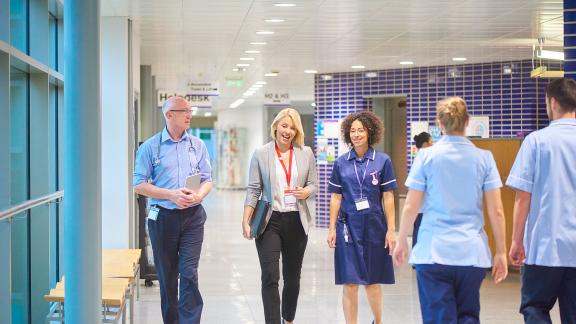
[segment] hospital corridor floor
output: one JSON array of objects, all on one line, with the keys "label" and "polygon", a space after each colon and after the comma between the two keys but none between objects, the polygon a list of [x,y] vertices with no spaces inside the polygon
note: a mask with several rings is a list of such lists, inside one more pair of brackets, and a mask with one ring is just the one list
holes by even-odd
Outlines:
[{"label": "hospital corridor floor", "polygon": [[[205,226],[205,236],[199,268],[199,283],[204,302],[202,323],[215,324],[241,323],[246,324],[265,324],[260,289],[260,269],[254,241],[248,241],[241,235],[241,222],[245,191],[213,190],[203,203],[208,216]],[[303,264],[300,294],[296,316],[294,323],[301,324],[334,324],[345,323],[341,304],[342,287],[334,284],[333,250],[326,245],[327,228],[311,228],[308,244]],[[396,324],[421,323],[415,271],[408,264],[395,269],[396,285],[382,285],[383,301],[383,323]],[[481,288],[481,322],[491,324],[523,323],[522,317],[518,312],[520,300],[520,278],[518,273],[512,273],[505,282],[495,286],[488,275]],[[135,305],[134,323],[145,324],[155,324],[162,323],[159,288],[157,280],[151,288],[145,286],[141,279],[140,298]],[[372,319],[371,313],[363,288],[359,292],[359,309],[358,323],[371,323]],[[560,323],[557,305],[552,312],[553,323]]]}]

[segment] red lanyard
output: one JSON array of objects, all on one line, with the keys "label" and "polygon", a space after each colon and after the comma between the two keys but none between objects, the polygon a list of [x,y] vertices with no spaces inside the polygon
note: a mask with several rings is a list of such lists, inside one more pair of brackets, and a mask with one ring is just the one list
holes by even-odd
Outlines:
[{"label": "red lanyard", "polygon": [[288,188],[290,188],[291,177],[292,171],[292,161],[293,151],[293,147],[290,147],[290,155],[289,166],[288,171],[281,157],[281,154],[279,149],[277,145],[275,145],[275,150],[282,166],[285,174],[286,176],[286,180]]}]

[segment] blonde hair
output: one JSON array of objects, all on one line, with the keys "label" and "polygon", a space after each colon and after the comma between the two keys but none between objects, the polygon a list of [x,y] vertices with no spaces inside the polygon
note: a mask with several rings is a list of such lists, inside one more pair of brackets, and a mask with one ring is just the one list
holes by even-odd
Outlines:
[{"label": "blonde hair", "polygon": [[304,146],[304,139],[305,135],[303,129],[300,116],[296,110],[292,108],[286,108],[281,110],[275,118],[272,123],[270,127],[270,134],[273,139],[276,139],[276,131],[278,123],[285,117],[290,117],[293,123],[296,130],[296,134],[292,142],[298,146]]},{"label": "blonde hair", "polygon": [[460,132],[464,131],[469,118],[467,110],[466,102],[462,98],[458,97],[449,97],[438,102],[437,107],[437,118],[445,129],[446,133]]}]

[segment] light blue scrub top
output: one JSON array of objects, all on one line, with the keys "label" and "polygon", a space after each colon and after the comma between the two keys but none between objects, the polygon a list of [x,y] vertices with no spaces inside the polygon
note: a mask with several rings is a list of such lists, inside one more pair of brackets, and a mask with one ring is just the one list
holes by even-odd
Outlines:
[{"label": "light blue scrub top", "polygon": [[524,244],[526,255],[525,264],[556,267],[576,267],[576,119],[559,119],[551,122],[548,127],[532,133],[527,136],[522,144],[506,183],[508,187],[531,193],[530,207],[525,229]]},{"label": "light blue scrub top", "polygon": [[[212,181],[211,176],[211,168],[210,161],[207,149],[203,141],[196,137],[186,132],[179,141],[174,141],[170,136],[166,128],[162,132],[155,135],[148,139],[139,147],[136,158],[133,179],[134,186],[144,182],[149,182],[158,187],[168,189],[176,189],[185,187],[186,178],[191,175],[200,174],[201,182]],[[149,204],[152,205],[156,204],[165,208],[172,209],[178,208],[177,205],[169,200],[149,198]]]},{"label": "light blue scrub top", "polygon": [[444,136],[431,147],[420,150],[415,159],[405,184],[412,190],[424,192],[424,200],[422,210],[424,215],[418,234],[418,241],[411,254],[410,264],[436,264],[459,266],[471,266],[487,268],[491,266],[491,255],[486,234],[484,230],[484,219],[482,207],[483,192],[500,188],[502,183],[491,152],[477,148],[469,139],[459,136]]}]

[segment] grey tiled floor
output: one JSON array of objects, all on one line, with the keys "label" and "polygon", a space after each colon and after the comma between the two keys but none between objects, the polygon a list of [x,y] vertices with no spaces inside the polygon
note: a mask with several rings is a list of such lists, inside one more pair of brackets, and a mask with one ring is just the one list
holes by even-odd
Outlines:
[{"label": "grey tiled floor", "polygon": [[[260,293],[260,271],[254,242],[245,240],[241,234],[241,221],[244,197],[244,191],[226,191],[214,190],[204,203],[208,216],[199,273],[200,287],[204,300],[203,323],[216,324],[233,323],[264,324],[263,308]],[[327,247],[325,240],[327,233],[326,229],[312,229],[309,236],[309,241],[303,265],[299,303],[295,323],[307,324],[344,323],[341,301],[342,287],[334,285],[333,251]],[[421,319],[414,271],[408,265],[396,269],[396,284],[383,286],[384,323],[420,323]],[[519,276],[513,274],[503,283],[497,286],[489,280],[485,280],[481,292],[481,318],[483,323],[498,324],[523,323],[518,311],[520,292]],[[161,323],[159,288],[156,281],[153,287],[141,287],[141,296],[135,307],[135,323],[144,324]],[[372,317],[363,290],[359,296],[359,323],[371,323]],[[553,310],[553,323],[560,323],[557,308]]]}]

